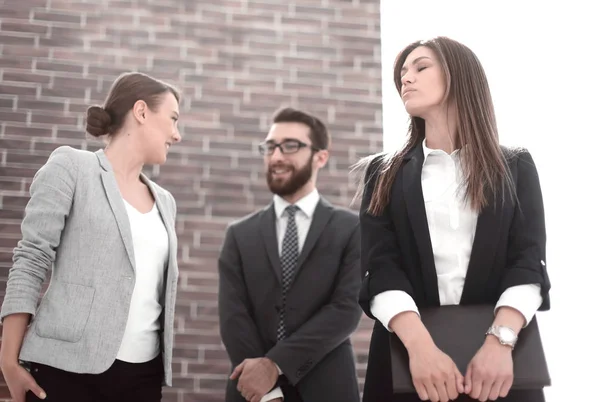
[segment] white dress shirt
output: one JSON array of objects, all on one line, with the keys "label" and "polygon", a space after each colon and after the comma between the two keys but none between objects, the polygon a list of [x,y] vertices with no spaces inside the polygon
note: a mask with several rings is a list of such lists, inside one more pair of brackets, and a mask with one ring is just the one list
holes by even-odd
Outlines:
[{"label": "white dress shirt", "polygon": [[159,338],[161,307],[160,300],[163,289],[164,278],[169,250],[168,235],[160,214],[155,204],[150,212],[143,214],[124,200],[129,220],[134,248],[135,268],[135,283],[130,305],[128,319],[120,348],[117,355],[117,359],[133,363],[140,363],[150,361],[160,353],[160,342]]},{"label": "white dress shirt", "polygon": [[[455,150],[450,156],[444,150],[434,150],[427,147],[423,141],[424,160],[421,181],[426,213],[438,282],[440,305],[456,305],[460,303],[471,252],[478,217],[477,212],[470,208],[468,201],[464,201],[465,190],[461,184],[463,180],[463,172],[460,165],[459,150]],[[495,310],[503,306],[509,306],[521,312],[528,324],[542,303],[542,298],[539,284],[528,284],[510,287],[504,291],[497,302]],[[371,312],[390,332],[389,321],[400,312],[411,311],[419,313],[414,300],[406,292],[398,290],[389,290],[376,295],[371,301]]]},{"label": "white dress shirt", "polygon": [[[313,191],[295,203],[299,210],[295,215],[295,219],[297,228],[298,240],[298,251],[301,252],[311,225],[314,213],[320,198],[319,192],[315,189]],[[283,240],[287,226],[288,220],[288,216],[285,212],[286,207],[291,204],[280,196],[274,195],[274,205],[276,221],[276,230],[279,254],[281,254]],[[278,387],[261,398],[260,402],[264,402],[279,398],[283,398],[283,394],[280,388]],[[279,374],[283,374],[280,368],[277,367]]]}]

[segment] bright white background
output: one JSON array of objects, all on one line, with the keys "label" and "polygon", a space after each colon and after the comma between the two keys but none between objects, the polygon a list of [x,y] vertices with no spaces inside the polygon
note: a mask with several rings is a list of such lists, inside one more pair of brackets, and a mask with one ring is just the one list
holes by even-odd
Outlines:
[{"label": "bright white background", "polygon": [[501,143],[526,147],[530,150],[538,167],[545,201],[547,233],[547,262],[551,283],[551,310],[538,315],[553,385],[545,390],[547,402],[586,400],[600,401],[600,352],[598,348],[600,333],[593,330],[600,321],[598,302],[600,298],[600,264],[598,254],[600,247],[600,206],[598,192],[600,165],[600,131],[597,118],[600,114],[600,32],[596,2],[581,0],[543,2],[538,0],[522,1],[504,1],[382,0],[382,65],[384,145],[386,150],[401,147],[405,139],[408,119],[393,83],[393,61],[400,50],[412,41],[443,35],[460,41],[471,48],[479,57],[487,73],[497,114]]}]

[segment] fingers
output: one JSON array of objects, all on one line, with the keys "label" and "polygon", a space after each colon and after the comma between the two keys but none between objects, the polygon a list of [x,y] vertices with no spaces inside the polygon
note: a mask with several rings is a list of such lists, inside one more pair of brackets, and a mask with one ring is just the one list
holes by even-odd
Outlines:
[{"label": "fingers", "polygon": [[479,399],[480,396],[482,391],[483,385],[483,383],[482,378],[476,375],[472,375],[471,390],[469,394],[473,399]]},{"label": "fingers", "polygon": [[[243,398],[247,400],[245,401],[253,402],[253,398],[256,396],[252,391],[244,390],[243,388],[240,392]],[[260,399],[261,398],[257,399],[260,400]]]},{"label": "fingers", "polygon": [[27,374],[28,378],[26,384],[26,390],[28,390],[35,394],[39,399],[46,399],[47,396],[45,392],[37,383],[33,377],[28,372]]},{"label": "fingers", "polygon": [[[448,394],[446,389],[446,385],[447,384],[442,381],[435,383],[435,387],[438,395],[438,399],[436,399],[436,401],[447,402],[449,401]],[[451,382],[454,382],[453,378]]]},{"label": "fingers", "polygon": [[488,400],[490,392],[494,383],[494,380],[489,379],[487,380],[482,381],[481,393],[479,395],[478,399],[482,402],[484,402]]},{"label": "fingers", "polygon": [[425,400],[429,400],[433,402],[437,402],[440,400],[439,395],[436,389],[436,387],[432,382],[429,382],[425,383],[426,392],[429,399],[423,399]]},{"label": "fingers", "polygon": [[488,398],[488,400],[495,401],[499,396],[504,381],[500,380],[499,380],[495,382],[491,388]]},{"label": "fingers", "polygon": [[510,377],[510,378],[504,381],[500,389],[499,396],[503,398],[507,396],[509,391],[512,386],[513,381],[513,377]]},{"label": "fingers", "polygon": [[33,393],[40,399],[46,399],[46,395],[47,396],[44,390],[34,381],[33,382],[33,383],[29,385],[28,389]]},{"label": "fingers", "polygon": [[429,397],[426,388],[424,384],[420,382],[415,382],[414,385],[418,395],[421,400],[425,401],[429,400]]},{"label": "fingers", "polygon": [[246,362],[246,360],[244,360],[244,361],[237,366],[236,366],[234,370],[230,376],[230,379],[234,380],[237,379],[242,372],[243,370],[243,368]]},{"label": "fingers", "polygon": [[465,392],[465,387],[464,382],[465,384],[465,379],[462,374],[455,365],[455,378],[456,388],[457,392],[461,394]]},{"label": "fingers", "polygon": [[[457,386],[458,383],[455,372],[454,374],[449,375],[445,383],[445,391],[448,399],[453,400],[457,398],[458,397],[458,393]],[[443,401],[442,395],[439,396],[442,398]]]},{"label": "fingers", "polygon": [[472,390],[473,385],[472,381],[472,368],[470,364],[469,363],[464,379],[464,393],[470,395]]}]

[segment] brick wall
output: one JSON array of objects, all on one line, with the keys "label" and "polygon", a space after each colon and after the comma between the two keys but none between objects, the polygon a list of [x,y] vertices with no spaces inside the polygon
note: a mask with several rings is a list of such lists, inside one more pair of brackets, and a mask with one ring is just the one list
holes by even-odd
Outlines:
[{"label": "brick wall", "polygon": [[[129,69],[147,72],[178,85],[184,91],[181,125],[184,142],[172,149],[167,165],[147,169],[154,179],[173,193],[180,209],[176,227],[179,236],[180,290],[177,306],[174,388],[165,390],[165,401],[222,401],[228,364],[218,333],[216,260],[226,223],[265,205],[271,197],[264,183],[261,160],[255,148],[268,129],[271,113],[280,106],[291,105],[315,112],[327,122],[333,136],[332,157],[318,180],[321,192],[335,204],[347,206],[355,189],[347,175],[348,166],[362,156],[382,149],[380,73],[379,8],[378,0],[217,0],[210,2],[191,0],[71,0],[0,0],[0,282],[2,295],[13,251],[20,235],[19,227],[32,176],[56,146],[66,144],[95,151],[101,144],[84,135],[84,112],[89,104],[101,103],[116,75]],[[354,337],[360,376],[364,374],[370,323],[365,320]],[[6,387],[0,388],[0,399],[7,396]]]}]

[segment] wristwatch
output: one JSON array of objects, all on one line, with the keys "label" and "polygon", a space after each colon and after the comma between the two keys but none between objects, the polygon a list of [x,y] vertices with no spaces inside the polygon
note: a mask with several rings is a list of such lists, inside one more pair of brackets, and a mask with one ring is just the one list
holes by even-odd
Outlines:
[{"label": "wristwatch", "polygon": [[510,346],[513,350],[518,338],[514,330],[509,327],[505,326],[499,326],[493,325],[487,330],[486,335],[493,335],[498,338],[500,344]]}]

